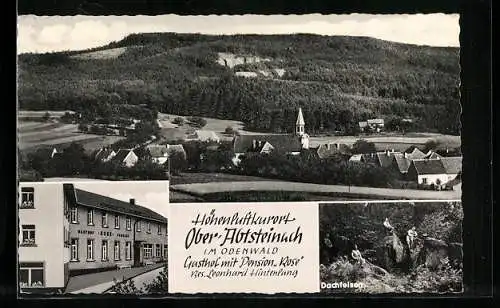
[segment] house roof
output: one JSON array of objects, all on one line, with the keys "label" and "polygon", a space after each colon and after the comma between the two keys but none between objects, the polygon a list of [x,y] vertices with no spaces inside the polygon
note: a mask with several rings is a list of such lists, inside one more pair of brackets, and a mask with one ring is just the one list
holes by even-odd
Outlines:
[{"label": "house roof", "polygon": [[415,147],[410,151],[405,151],[406,157],[411,160],[417,159],[421,159],[425,158],[426,154],[422,152],[422,151]]},{"label": "house roof", "polygon": [[366,154],[361,154],[362,156],[362,161],[366,163],[379,164],[380,164],[379,160],[378,159],[378,155],[377,157],[376,153],[370,153]]},{"label": "house roof", "polygon": [[233,148],[235,153],[254,152],[257,150],[253,147],[253,141],[255,140],[257,144],[260,140],[263,146],[267,141],[278,151],[287,152],[285,153],[294,152],[300,152],[302,148],[299,138],[293,135],[268,135],[263,134],[259,135],[243,135],[235,136],[233,143]]},{"label": "house roof", "polygon": [[164,145],[148,145],[147,148],[147,150],[152,157],[164,157],[167,152],[167,147]]},{"label": "house roof", "polygon": [[355,154],[351,156],[349,160],[350,161],[356,161],[360,162],[362,159],[362,154]]},{"label": "house roof", "polygon": [[375,119],[368,119],[367,122],[369,124],[384,124],[384,119],[377,118]]},{"label": "house roof", "polygon": [[106,159],[114,152],[113,150],[108,148],[103,148],[105,149],[100,149],[95,155],[95,159],[98,160],[102,160]]},{"label": "house roof", "polygon": [[303,109],[299,108],[298,115],[296,123],[296,125],[305,125],[305,122],[303,117],[302,110]]},{"label": "house roof", "polygon": [[218,135],[215,132],[207,130],[197,130],[196,129],[195,134],[199,140],[203,141],[218,140],[220,139]]},{"label": "house roof", "polygon": [[447,174],[458,174],[462,169],[462,157],[444,157],[439,160],[441,160],[445,170]]},{"label": "house roof", "polygon": [[388,167],[392,165],[394,158],[394,156],[395,152],[379,152],[377,153],[376,153],[378,160],[380,166],[386,168],[384,167]]},{"label": "house roof", "polygon": [[411,161],[404,157],[403,153],[396,153],[394,156],[394,160],[398,168],[401,173],[405,173],[408,171]]},{"label": "house roof", "polygon": [[426,153],[424,158],[429,159],[438,159],[444,157],[435,152],[431,151],[427,152],[429,153]]},{"label": "house roof", "polygon": [[127,149],[120,149],[115,153],[117,154],[113,157],[113,161],[116,161],[123,162],[129,153],[134,151]]},{"label": "house roof", "polygon": [[332,156],[336,154],[345,154],[349,153],[349,148],[347,145],[343,144],[320,144],[322,145],[318,146],[317,151],[319,158],[327,158]]},{"label": "house roof", "polygon": [[416,170],[416,171],[419,175],[430,174],[446,174],[446,171],[443,165],[442,160],[438,159],[431,160],[425,159],[420,159],[416,160],[413,160],[413,164]]},{"label": "house roof", "polygon": [[[73,190],[76,203],[80,205],[126,214],[166,223],[167,219],[163,216],[150,209],[136,204],[134,205],[130,203],[97,194],[76,188],[73,185],[69,184]],[[71,188],[67,187],[67,192],[71,192]]]}]

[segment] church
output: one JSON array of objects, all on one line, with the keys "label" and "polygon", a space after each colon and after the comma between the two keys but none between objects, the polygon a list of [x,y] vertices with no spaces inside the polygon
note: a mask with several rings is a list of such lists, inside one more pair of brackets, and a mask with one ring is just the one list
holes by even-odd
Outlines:
[{"label": "church", "polygon": [[247,135],[243,135],[235,136],[233,140],[233,149],[234,153],[233,162],[236,166],[243,155],[254,154],[261,154],[275,152],[291,155],[299,155],[303,149],[309,149],[309,135],[305,131],[305,122],[301,108],[299,108],[295,128],[295,134],[269,134]]}]

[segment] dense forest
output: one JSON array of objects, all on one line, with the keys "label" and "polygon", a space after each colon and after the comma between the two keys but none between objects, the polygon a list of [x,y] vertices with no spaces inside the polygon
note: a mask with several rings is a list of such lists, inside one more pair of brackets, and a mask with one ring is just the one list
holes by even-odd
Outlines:
[{"label": "dense forest", "polygon": [[[161,112],[183,115],[204,116],[243,121],[248,129],[260,131],[287,132],[293,129],[297,108],[302,106],[309,133],[337,131],[352,133],[357,130],[357,122],[371,117],[412,118],[416,131],[431,131],[453,134],[459,134],[459,49],[409,45],[362,37],[304,35],[250,35],[216,36],[190,34],[154,33],[131,35],[122,40],[94,50],[39,54],[23,54],[19,56],[19,101],[21,109],[36,110],[71,110],[80,111],[93,110],[92,116],[105,116],[111,110],[121,110],[117,105],[142,105]],[[240,64],[233,67],[218,64],[219,53],[229,53],[236,56],[258,58],[267,60]],[[235,76],[235,71],[272,72],[282,69],[284,74],[248,78]],[[121,48],[117,55],[101,58],[83,58],[78,55],[96,51],[111,51]]]}]

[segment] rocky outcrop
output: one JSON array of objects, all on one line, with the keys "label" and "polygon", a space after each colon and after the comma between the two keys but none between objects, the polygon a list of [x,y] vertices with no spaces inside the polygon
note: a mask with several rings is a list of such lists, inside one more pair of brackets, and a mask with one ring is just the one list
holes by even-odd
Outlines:
[{"label": "rocky outcrop", "polygon": [[400,266],[404,262],[405,258],[405,248],[402,243],[398,236],[394,233],[393,235],[387,236],[383,239],[382,244],[376,248],[378,258],[380,261],[382,266],[387,269],[391,269]]},{"label": "rocky outcrop", "polygon": [[421,255],[420,259],[423,264],[430,269],[436,269],[440,265],[442,260],[448,257],[449,245],[444,241],[433,238],[426,238],[423,243],[423,247],[421,251]]}]

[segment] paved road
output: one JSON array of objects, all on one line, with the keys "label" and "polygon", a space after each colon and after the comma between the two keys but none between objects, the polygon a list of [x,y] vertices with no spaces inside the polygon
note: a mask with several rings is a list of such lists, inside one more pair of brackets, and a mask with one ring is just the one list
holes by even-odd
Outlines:
[{"label": "paved road", "polygon": [[461,198],[461,192],[459,188],[452,191],[437,191],[381,188],[333,185],[327,185],[295,182],[273,181],[242,181],[240,182],[195,183],[191,184],[186,184],[172,185],[170,189],[185,193],[197,195],[201,196],[205,194],[223,192],[252,191],[291,191],[317,193],[339,193],[348,194],[365,195],[373,197],[385,197],[421,200],[421,199],[432,200],[457,200]]},{"label": "paved road", "polygon": [[129,268],[114,270],[71,277],[66,288],[65,293],[103,293],[114,285],[113,278],[114,278],[120,281],[124,279],[126,280],[158,269],[163,267],[163,264],[156,264],[134,268]]}]

